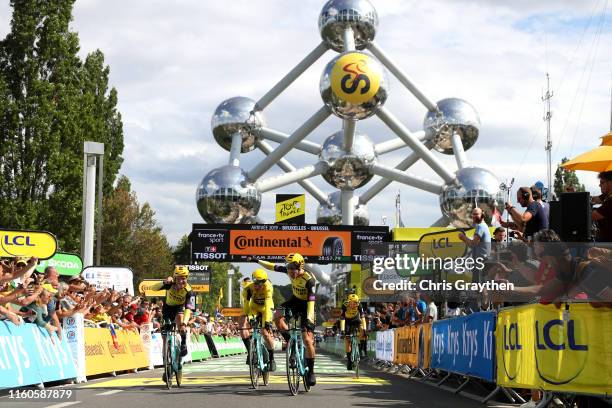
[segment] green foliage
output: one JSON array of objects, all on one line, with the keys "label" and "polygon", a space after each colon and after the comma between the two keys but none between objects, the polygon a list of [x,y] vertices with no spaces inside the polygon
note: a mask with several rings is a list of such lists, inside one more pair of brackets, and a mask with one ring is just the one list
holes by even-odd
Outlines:
[{"label": "green foliage", "polygon": [[227,307],[228,291],[228,276],[227,272],[229,268],[235,270],[232,280],[232,307],[240,307],[240,287],[242,276],[238,267],[226,262],[203,262],[202,265],[208,265],[211,272],[210,292],[202,294],[202,306],[198,305],[203,311],[214,314],[217,304],[220,287],[223,291],[223,298],[221,301],[221,308]]},{"label": "green foliage", "polygon": [[559,198],[561,193],[565,192],[569,189],[578,192],[586,190],[584,184],[580,184],[579,180],[574,170],[567,170],[560,165],[570,160],[564,156],[560,164],[555,172],[554,183],[554,192],[556,197]]},{"label": "green foliage", "polygon": [[0,209],[0,227],[49,230],[57,235],[60,249],[79,252],[80,243],[83,158],[83,141],[93,141],[105,143],[104,171],[105,179],[104,188],[105,194],[110,193],[122,161],[123,137],[121,117],[117,109],[117,91],[108,87],[109,68],[105,66],[103,52],[95,51],[82,60],[78,57],[79,43],[77,34],[68,30],[72,16],[73,0],[11,0],[13,11],[10,33],[0,43]]},{"label": "green foliage", "polygon": [[155,218],[155,213],[147,202],[140,206],[137,200],[135,192],[131,191],[131,186],[127,177],[121,176],[111,194],[105,197],[103,206],[104,218],[102,233],[102,247],[101,260],[103,265],[111,265],[130,266],[134,272],[134,281],[136,285],[144,278],[158,278],[168,276],[173,272],[174,262],[171,248]]},{"label": "green foliage", "polygon": [[188,235],[183,235],[176,246],[173,251],[174,260],[175,264],[180,265],[185,265],[190,264],[191,260],[191,255],[190,251],[191,249]]},{"label": "green foliage", "polygon": [[273,301],[276,308],[286,301],[286,299],[281,292],[277,286],[274,286],[273,291]]}]

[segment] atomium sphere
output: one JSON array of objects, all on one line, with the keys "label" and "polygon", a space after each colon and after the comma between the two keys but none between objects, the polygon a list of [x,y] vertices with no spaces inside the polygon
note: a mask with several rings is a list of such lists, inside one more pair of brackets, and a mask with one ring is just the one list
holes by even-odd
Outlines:
[{"label": "atomium sphere", "polygon": [[386,72],[378,60],[366,53],[357,51],[350,51],[337,56],[329,62],[323,72],[320,82],[320,94],[325,104],[334,114],[342,119],[359,120],[367,118],[376,113],[377,109],[383,105],[387,99],[389,87]]},{"label": "atomium sphere", "polygon": [[209,172],[203,179],[196,191],[196,203],[201,216],[208,223],[239,223],[257,215],[261,204],[261,196],[259,192],[252,184],[247,182],[246,174],[240,167],[225,165]]},{"label": "atomium sphere", "polygon": [[445,186],[440,196],[440,205],[442,213],[451,220],[452,225],[458,228],[471,228],[473,223],[471,216],[472,210],[476,207],[480,207],[483,211],[485,215],[485,222],[490,226],[493,212],[496,207],[501,214],[504,197],[499,186],[501,185],[495,175],[486,169],[475,167],[467,167],[457,171],[456,174],[457,179],[461,185],[460,187],[450,184]]},{"label": "atomium sphere", "polygon": [[244,97],[235,97],[223,101],[216,109],[212,118],[211,125],[214,138],[220,146],[229,151],[231,151],[232,135],[238,131],[242,136],[241,153],[245,153],[251,151],[255,148],[255,142],[260,138],[259,133],[260,129],[266,125],[262,112],[256,107],[256,103],[252,99]]},{"label": "atomium sphere", "polygon": [[338,52],[344,51],[344,32],[348,27],[353,30],[355,41],[355,45],[357,49],[363,49],[374,39],[378,25],[378,16],[376,10],[368,0],[330,0],[324,6],[320,14],[319,21],[319,29],[322,38],[329,47]]},{"label": "atomium sphere", "polygon": [[[337,191],[330,194],[328,197],[329,204],[320,204],[317,209],[317,224],[326,225],[342,225],[341,192]],[[366,204],[358,204],[354,209],[354,213],[353,224],[361,226],[369,226],[369,213]]]},{"label": "atomium sphere", "polygon": [[240,224],[264,224],[263,220],[256,216],[245,216],[240,222]]},{"label": "atomium sphere", "polygon": [[359,132],[355,132],[353,143],[353,147],[350,152],[346,152],[343,147],[343,130],[333,134],[326,139],[323,145],[320,156],[320,160],[326,163],[328,167],[327,171],[322,175],[325,180],[333,186],[340,189],[348,189],[352,190],[361,187],[371,180],[373,176],[369,169],[372,164],[377,160],[374,144],[368,136]]},{"label": "atomium sphere", "polygon": [[438,102],[437,105],[439,112],[429,111],[424,120],[424,129],[428,138],[434,141],[436,150],[442,153],[450,155],[454,154],[451,138],[452,132],[457,132],[460,136],[463,146],[466,151],[474,145],[479,135],[480,120],[478,114],[473,106],[464,100],[456,98],[447,98]]}]

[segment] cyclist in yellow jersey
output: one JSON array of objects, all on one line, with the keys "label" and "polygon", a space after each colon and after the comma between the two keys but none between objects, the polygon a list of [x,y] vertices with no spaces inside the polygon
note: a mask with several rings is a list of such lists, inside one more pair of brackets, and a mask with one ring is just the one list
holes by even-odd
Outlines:
[{"label": "cyclist in yellow jersey", "polygon": [[[365,315],[358,296],[354,293],[350,293],[342,304],[342,313],[340,319],[340,330],[345,333],[345,348],[347,359],[347,370],[352,370],[353,368],[351,356],[352,349],[351,348],[350,335],[352,327],[357,329],[357,334],[361,339],[362,331],[366,329]],[[348,324],[348,328],[344,327]]]},{"label": "cyclist in yellow jersey", "polygon": [[[316,385],[316,379],[314,371],[315,352],[314,339],[315,317],[315,291],[316,279],[304,270],[305,259],[298,253],[293,253],[286,256],[286,265],[278,265],[266,261],[258,260],[259,264],[270,270],[287,274],[291,282],[292,288],[292,296],[288,301],[284,302],[281,306],[292,311],[293,316],[299,316],[300,318],[304,342],[306,349],[306,362],[308,367],[307,382],[310,386]],[[288,326],[282,313],[277,313],[274,320],[277,327],[286,341],[289,339]]]},{"label": "cyclist in yellow jersey", "polygon": [[[246,316],[254,316],[260,320],[260,324],[262,328],[262,335],[265,340],[269,357],[269,371],[276,371],[276,364],[274,360],[274,339],[272,335],[272,312],[274,308],[273,297],[273,285],[268,279],[267,272],[262,269],[256,269],[252,275],[253,281],[246,284],[243,289],[243,311]],[[250,336],[246,339],[247,349],[247,356],[250,352]]]},{"label": "cyclist in yellow jersey", "polygon": [[164,320],[176,321],[176,327],[180,330],[181,342],[181,357],[187,355],[186,325],[190,318],[192,310],[195,308],[195,298],[192,292],[191,286],[187,283],[189,272],[188,267],[183,265],[176,265],[173,276],[167,277],[164,281],[152,285],[151,290],[155,291],[160,290],[166,290],[166,296],[163,302],[162,314]]}]

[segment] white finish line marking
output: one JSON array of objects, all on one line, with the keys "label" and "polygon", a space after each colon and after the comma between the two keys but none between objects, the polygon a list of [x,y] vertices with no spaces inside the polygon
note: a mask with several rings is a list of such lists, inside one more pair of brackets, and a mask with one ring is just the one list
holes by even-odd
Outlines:
[{"label": "white finish line marking", "polygon": [[44,408],[61,408],[77,404],[81,403],[81,401],[73,401],[71,402],[67,402],[51,405]]},{"label": "white finish line marking", "polygon": [[96,396],[104,396],[111,395],[122,392],[124,390],[108,390],[110,391],[101,392],[103,393],[96,394]]}]

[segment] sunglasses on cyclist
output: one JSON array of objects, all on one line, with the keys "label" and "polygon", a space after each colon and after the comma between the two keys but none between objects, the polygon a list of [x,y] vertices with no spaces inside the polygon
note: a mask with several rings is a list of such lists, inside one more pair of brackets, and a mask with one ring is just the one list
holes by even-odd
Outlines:
[{"label": "sunglasses on cyclist", "polygon": [[254,283],[256,285],[262,285],[266,283],[266,280],[255,280]]},{"label": "sunglasses on cyclist", "polygon": [[287,267],[288,270],[299,270],[300,268],[298,263],[291,262],[293,263],[288,263],[286,267]]}]

